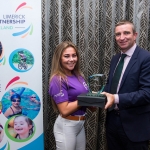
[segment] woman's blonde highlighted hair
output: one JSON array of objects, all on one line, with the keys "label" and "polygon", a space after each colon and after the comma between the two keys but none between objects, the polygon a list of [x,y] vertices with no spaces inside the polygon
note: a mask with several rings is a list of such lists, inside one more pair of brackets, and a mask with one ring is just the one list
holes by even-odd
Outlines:
[{"label": "woman's blonde highlighted hair", "polygon": [[[63,81],[67,83],[67,77],[65,73],[64,69],[61,64],[61,59],[63,51],[69,47],[75,48],[74,49],[76,52],[77,58],[78,58],[75,66],[73,70],[72,69],[72,74],[73,74],[79,78],[79,76],[83,76],[83,75],[80,70],[79,54],[77,47],[71,42],[69,41],[66,41],[62,42],[58,45],[57,46],[54,52],[52,60],[51,72],[50,77],[50,82],[51,80],[54,76],[57,76],[60,80],[59,79],[60,85],[61,88],[61,82]],[[52,98],[52,104],[55,112],[58,112],[58,109],[56,104]]]}]

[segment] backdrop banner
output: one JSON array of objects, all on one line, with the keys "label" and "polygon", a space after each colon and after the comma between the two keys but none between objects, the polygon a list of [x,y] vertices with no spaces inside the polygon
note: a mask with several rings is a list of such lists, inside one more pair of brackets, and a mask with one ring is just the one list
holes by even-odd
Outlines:
[{"label": "backdrop banner", "polygon": [[27,150],[33,149],[40,150],[44,150],[43,123],[43,116],[42,81],[42,53],[41,14],[41,0],[14,0],[16,1],[8,0],[1,0],[0,9],[0,150]]}]

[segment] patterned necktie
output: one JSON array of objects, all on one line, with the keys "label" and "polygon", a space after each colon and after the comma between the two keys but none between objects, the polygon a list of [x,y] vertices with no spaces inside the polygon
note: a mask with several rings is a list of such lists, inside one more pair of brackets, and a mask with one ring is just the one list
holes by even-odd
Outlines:
[{"label": "patterned necktie", "polygon": [[126,54],[122,54],[121,57],[120,61],[119,62],[117,67],[116,68],[112,81],[111,88],[111,92],[109,93],[113,94],[116,94],[117,93],[117,89],[119,81],[123,67],[124,63],[124,59],[127,55]]}]

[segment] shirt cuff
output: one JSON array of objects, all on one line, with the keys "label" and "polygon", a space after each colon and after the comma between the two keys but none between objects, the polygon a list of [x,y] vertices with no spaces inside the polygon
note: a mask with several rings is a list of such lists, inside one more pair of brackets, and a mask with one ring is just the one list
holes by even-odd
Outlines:
[{"label": "shirt cuff", "polygon": [[115,99],[115,103],[118,104],[119,104],[119,98],[118,94],[114,94]]}]

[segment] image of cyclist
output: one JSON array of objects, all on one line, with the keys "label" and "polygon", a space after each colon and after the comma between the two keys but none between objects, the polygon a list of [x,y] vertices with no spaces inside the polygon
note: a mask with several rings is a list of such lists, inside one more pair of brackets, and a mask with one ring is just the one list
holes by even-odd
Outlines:
[{"label": "image of cyclist", "polygon": [[18,53],[22,62],[26,62],[26,57],[23,51],[19,51]]}]

